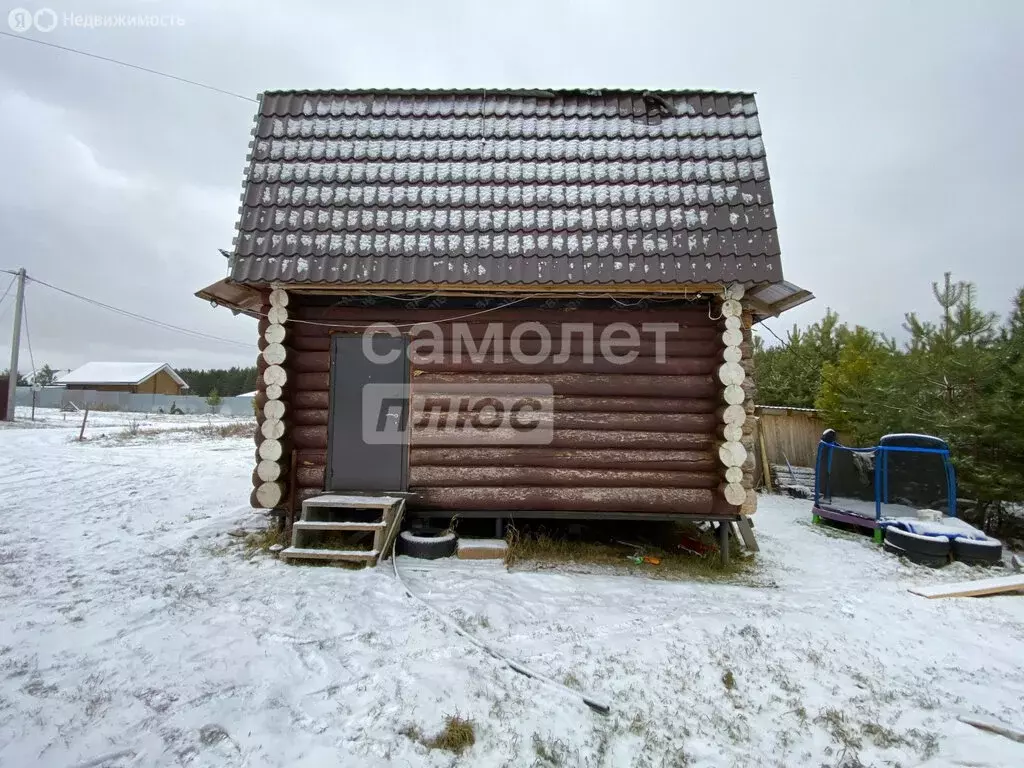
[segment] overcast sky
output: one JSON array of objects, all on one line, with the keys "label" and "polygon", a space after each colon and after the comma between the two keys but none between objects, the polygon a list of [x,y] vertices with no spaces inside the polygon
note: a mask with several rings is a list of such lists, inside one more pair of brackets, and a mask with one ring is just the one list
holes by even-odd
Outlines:
[{"label": "overcast sky", "polygon": [[[33,12],[47,6],[57,12],[58,27],[29,36],[167,72],[249,96],[271,88],[391,87],[571,87],[702,88],[756,91],[772,181],[786,278],[813,291],[818,299],[769,323],[777,332],[815,320],[830,306],[846,320],[897,333],[905,310],[933,311],[929,285],[947,270],[977,283],[984,307],[1003,313],[1024,278],[1024,252],[1016,232],[1024,213],[1024,2],[728,2],[495,2],[181,1],[25,0],[16,4]],[[239,343],[203,341],[138,323],[31,284],[26,295],[35,361],[68,368],[90,360],[165,360],[179,366],[251,365],[255,356],[255,322],[203,304],[191,294],[227,273],[219,248],[231,248],[254,103],[8,37],[0,38],[0,268],[26,267],[30,275],[99,300]],[[162,28],[83,28],[62,24],[65,11],[80,14],[164,14],[184,23]],[[6,367],[12,313],[9,298],[0,309],[0,368]],[[21,370],[31,368],[23,342]]]}]

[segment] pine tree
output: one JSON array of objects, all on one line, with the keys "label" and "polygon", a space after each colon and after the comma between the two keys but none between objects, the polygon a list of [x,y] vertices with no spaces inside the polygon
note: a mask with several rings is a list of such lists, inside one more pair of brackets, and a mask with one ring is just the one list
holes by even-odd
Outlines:
[{"label": "pine tree", "polygon": [[222,403],[222,399],[216,387],[214,387],[206,398],[206,402],[213,410]]},{"label": "pine tree", "polygon": [[32,383],[42,386],[51,386],[55,381],[57,376],[56,371],[47,364],[44,364],[33,376]]},{"label": "pine tree", "polygon": [[849,332],[845,325],[840,324],[838,315],[829,309],[823,319],[802,331],[795,325],[787,334],[786,343],[770,347],[766,345],[760,337],[755,337],[753,354],[754,364],[758,379],[758,396],[761,404],[799,407],[813,407],[815,399],[820,389],[823,365],[837,361],[845,337]]}]

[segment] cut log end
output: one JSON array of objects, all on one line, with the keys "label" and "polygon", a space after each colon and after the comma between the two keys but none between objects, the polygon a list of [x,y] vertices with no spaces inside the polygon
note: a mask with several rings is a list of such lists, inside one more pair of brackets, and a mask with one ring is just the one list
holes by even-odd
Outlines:
[{"label": "cut log end", "polygon": [[745,379],[745,373],[743,367],[739,363],[725,362],[718,368],[717,375],[721,383],[727,386],[735,385],[738,386],[742,384]]},{"label": "cut log end", "polygon": [[256,489],[256,498],[259,503],[260,507],[267,509],[273,509],[279,506],[283,501],[285,497],[285,487],[284,483],[278,482],[265,482]]},{"label": "cut log end", "polygon": [[731,298],[723,301],[721,311],[723,316],[740,318],[742,314],[743,310],[741,303],[737,300]]},{"label": "cut log end", "polygon": [[733,423],[734,424],[725,424],[720,427],[719,432],[720,436],[727,442],[740,442],[743,436],[743,430],[742,425]]},{"label": "cut log end", "polygon": [[739,347],[743,340],[742,332],[738,329],[726,329],[722,335],[722,340],[725,346],[730,347]]},{"label": "cut log end", "polygon": [[276,307],[272,306],[267,313],[267,318],[270,324],[285,324],[288,319],[288,313],[286,307]]},{"label": "cut log end", "polygon": [[265,460],[261,460],[257,466],[256,473],[261,483],[266,482],[273,482],[281,480],[287,473],[287,465],[279,462]]},{"label": "cut log end", "polygon": [[742,386],[734,385],[727,385],[723,392],[723,400],[729,405],[742,405],[746,394]]},{"label": "cut log end", "polygon": [[280,344],[284,342],[287,336],[286,326],[279,324],[272,324],[267,329],[263,336],[266,341],[271,344],[275,343]]},{"label": "cut log end", "polygon": [[279,440],[284,437],[286,430],[286,426],[284,422],[280,420],[267,418],[260,426],[260,431],[267,440]]},{"label": "cut log end", "polygon": [[[719,458],[722,464],[727,467],[742,467],[747,457],[747,451],[741,443],[733,441],[729,441],[720,445],[718,451]],[[264,445],[268,444],[265,441]]]},{"label": "cut log end", "polygon": [[268,388],[268,398],[269,396],[269,386],[276,385],[282,388],[287,382],[287,373],[283,367],[275,364],[268,367],[263,374],[263,379]]},{"label": "cut log end", "polygon": [[725,424],[738,424],[742,425],[746,420],[747,416],[743,405],[736,404],[730,405],[718,411],[717,414],[721,422]]},{"label": "cut log end", "polygon": [[272,307],[287,307],[289,302],[289,294],[283,289],[278,288],[271,291],[269,295],[269,302]]},{"label": "cut log end", "polygon": [[278,399],[276,400],[268,400],[263,407],[263,414],[266,419],[277,420],[279,421],[283,419],[286,411],[285,403]]},{"label": "cut log end", "polygon": [[275,461],[279,462],[286,454],[286,447],[283,441],[279,439],[266,439],[259,445],[259,456],[261,460]]},{"label": "cut log end", "polygon": [[269,401],[282,399],[283,394],[283,386],[279,384],[267,384],[264,393],[265,398]]},{"label": "cut log end", "polygon": [[263,359],[271,366],[279,366],[283,364],[287,356],[286,348],[281,343],[269,343],[262,353]]},{"label": "cut log end", "polygon": [[728,467],[725,472],[724,475],[726,482],[731,484],[742,483],[744,475],[742,469],[739,467]]},{"label": "cut log end", "polygon": [[742,348],[739,346],[728,346],[724,348],[722,356],[725,362],[736,363],[740,363],[743,358]]},{"label": "cut log end", "polygon": [[720,486],[720,492],[729,504],[735,506],[740,506],[746,502],[746,491],[740,483],[727,483]]}]

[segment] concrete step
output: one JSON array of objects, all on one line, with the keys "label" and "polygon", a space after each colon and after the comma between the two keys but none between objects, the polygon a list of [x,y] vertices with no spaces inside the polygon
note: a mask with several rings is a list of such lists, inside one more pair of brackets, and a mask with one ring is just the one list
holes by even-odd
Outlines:
[{"label": "concrete step", "polygon": [[348,550],[318,549],[289,547],[280,552],[281,559],[308,559],[337,560],[372,563],[376,562],[379,553],[375,550],[366,551]]},{"label": "concrete step", "polygon": [[336,522],[314,521],[296,521],[293,525],[293,529],[303,531],[317,532],[324,531],[357,532],[361,531],[372,532],[383,531],[387,526],[386,522]]}]

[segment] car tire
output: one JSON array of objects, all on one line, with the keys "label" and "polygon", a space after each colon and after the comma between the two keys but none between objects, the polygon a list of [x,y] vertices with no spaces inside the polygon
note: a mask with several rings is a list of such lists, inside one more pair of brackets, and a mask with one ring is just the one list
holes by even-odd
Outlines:
[{"label": "car tire", "polygon": [[929,556],[948,558],[950,551],[950,543],[948,538],[944,536],[920,536],[892,526],[887,526],[885,532],[885,541],[905,552]]},{"label": "car tire", "polygon": [[421,528],[414,531],[403,531],[399,534],[398,547],[400,554],[421,559],[437,559],[451,556],[455,554],[457,546],[457,538],[455,534],[449,531],[433,528]]},{"label": "car tire", "polygon": [[887,540],[883,542],[883,550],[899,557],[903,557],[914,563],[934,568],[941,568],[948,564],[948,555],[929,555],[905,550],[897,546]]},{"label": "car tire", "polygon": [[1002,544],[993,538],[985,541],[981,541],[963,538],[956,538],[951,543],[951,551],[955,560],[971,565],[993,565],[1002,563]]}]

